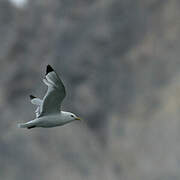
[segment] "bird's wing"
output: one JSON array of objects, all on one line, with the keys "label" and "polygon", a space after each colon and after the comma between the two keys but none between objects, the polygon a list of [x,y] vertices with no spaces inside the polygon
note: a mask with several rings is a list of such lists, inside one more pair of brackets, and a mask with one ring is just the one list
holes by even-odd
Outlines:
[{"label": "bird's wing", "polygon": [[41,99],[36,97],[32,95],[29,96],[30,98],[31,103],[37,106],[40,106],[42,104],[42,100]]},{"label": "bird's wing", "polygon": [[36,117],[37,119],[40,115],[40,106],[38,106],[35,111]]},{"label": "bird's wing", "polygon": [[32,95],[29,96],[30,98],[31,103],[37,106],[37,109],[35,110],[36,118],[38,118],[40,114],[40,107],[42,103],[42,100],[41,99],[36,97]]},{"label": "bird's wing", "polygon": [[44,80],[43,78],[43,82],[48,86],[48,89],[42,101],[42,103],[40,107],[40,116],[44,116],[44,115],[56,113],[60,112],[60,110],[61,104],[66,94],[65,88],[61,80],[57,74],[50,65],[48,65],[46,71],[46,75]]}]

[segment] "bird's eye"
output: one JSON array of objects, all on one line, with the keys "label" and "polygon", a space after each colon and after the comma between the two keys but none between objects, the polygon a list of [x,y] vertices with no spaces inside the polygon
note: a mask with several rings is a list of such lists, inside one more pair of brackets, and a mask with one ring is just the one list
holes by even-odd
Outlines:
[{"label": "bird's eye", "polygon": [[72,114],[71,117],[74,117]]}]

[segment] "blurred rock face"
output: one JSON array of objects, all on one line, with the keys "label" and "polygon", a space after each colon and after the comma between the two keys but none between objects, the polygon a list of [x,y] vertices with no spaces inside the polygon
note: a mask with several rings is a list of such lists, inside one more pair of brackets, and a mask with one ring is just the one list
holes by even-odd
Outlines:
[{"label": "blurred rock face", "polygon": [[[114,0],[110,1],[71,1],[45,0],[29,1],[27,5],[20,9],[16,8],[6,0],[1,0],[0,5],[0,77],[1,86],[0,91],[1,130],[1,144],[0,153],[2,162],[0,166],[2,172],[0,176],[4,179],[36,179],[40,177],[44,179],[97,179],[160,180],[179,179],[179,151],[180,147],[179,120],[179,69],[180,65],[179,50],[180,42],[178,36],[180,27],[178,22],[179,16],[179,1],[175,0],[159,1],[160,0],[146,1],[139,0],[133,1],[129,0],[123,1]],[[27,96],[31,93],[41,97],[45,92],[46,88],[41,81],[47,64],[51,64],[61,76],[67,88],[68,95],[63,104],[63,109],[76,112],[85,120],[85,124],[73,123],[61,128],[47,129],[35,129],[30,131],[16,129],[16,122],[27,121],[34,118],[31,105]]]}]

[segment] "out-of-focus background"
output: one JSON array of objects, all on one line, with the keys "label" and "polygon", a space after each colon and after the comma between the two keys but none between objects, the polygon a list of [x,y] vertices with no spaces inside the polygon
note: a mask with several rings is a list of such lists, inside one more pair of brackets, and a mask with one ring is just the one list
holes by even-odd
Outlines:
[{"label": "out-of-focus background", "polygon": [[[0,7],[0,180],[110,180],[180,180],[180,175],[180,32],[180,0],[33,0],[0,0]],[[48,129],[35,129],[29,130],[17,128],[17,122],[25,122],[34,118],[34,108],[30,103],[28,95],[32,94],[42,98],[47,88],[42,82],[47,64],[51,64],[61,76],[68,92],[63,104],[63,110],[74,112],[84,119],[84,123],[74,122],[63,127]]]}]

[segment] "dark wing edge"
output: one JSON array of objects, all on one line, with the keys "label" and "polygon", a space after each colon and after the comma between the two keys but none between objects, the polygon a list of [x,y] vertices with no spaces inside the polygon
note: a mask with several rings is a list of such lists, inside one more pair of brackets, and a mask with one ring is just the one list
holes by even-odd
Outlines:
[{"label": "dark wing edge", "polygon": [[46,69],[46,75],[43,81],[48,87],[48,89],[43,99],[43,102],[41,106],[41,110],[40,116],[47,114],[54,113],[58,111],[59,113],[61,106],[61,104],[66,95],[66,92],[65,87],[63,83],[56,72],[54,70],[49,64]]}]

